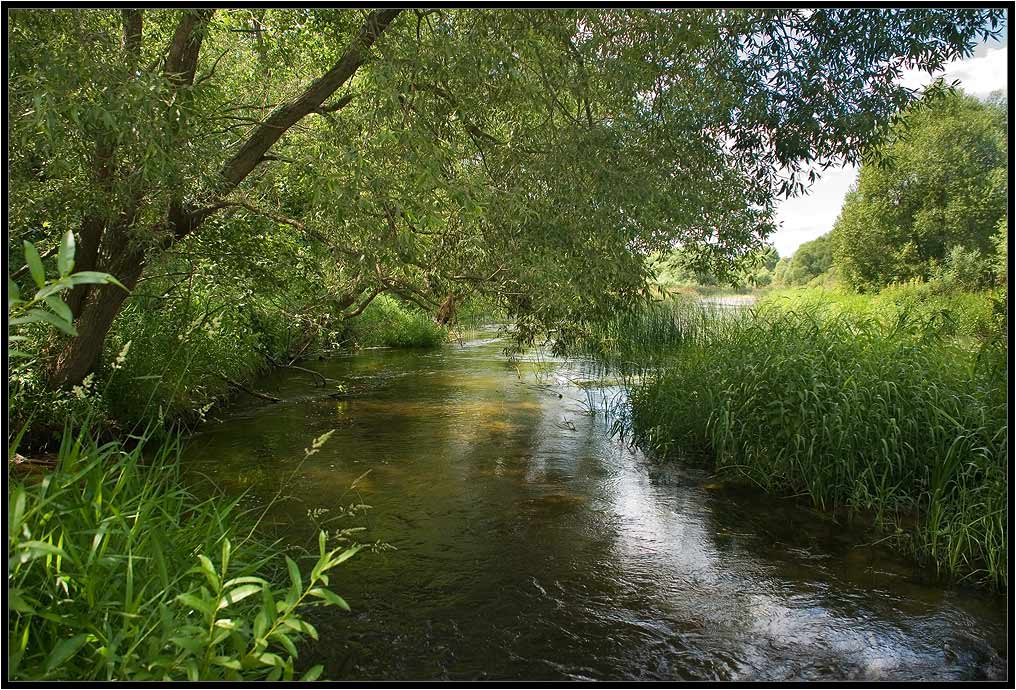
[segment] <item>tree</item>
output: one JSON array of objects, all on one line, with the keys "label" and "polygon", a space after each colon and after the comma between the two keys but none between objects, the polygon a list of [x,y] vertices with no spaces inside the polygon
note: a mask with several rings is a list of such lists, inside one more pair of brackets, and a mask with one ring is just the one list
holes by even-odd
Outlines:
[{"label": "tree", "polygon": [[792,256],[781,258],[775,269],[774,282],[780,285],[791,286],[804,286],[817,277],[825,273],[833,266],[833,244],[830,234],[826,233],[810,241],[802,243],[797,249]]},{"label": "tree", "polygon": [[[976,38],[998,35],[1001,10],[716,10],[443,10],[205,9],[193,10],[11,10],[8,30],[11,235],[46,246],[71,227],[78,236],[80,268],[115,274],[129,290],[164,255],[194,246],[243,247],[285,225],[315,254],[330,303],[347,318],[357,315],[379,294],[389,293],[435,310],[450,297],[476,291],[498,296],[513,317],[520,341],[553,328],[563,344],[582,325],[642,298],[651,254],[681,242],[717,271],[757,248],[773,227],[773,196],[799,193],[822,165],[854,160],[914,93],[894,81],[907,66],[930,71],[970,53]],[[95,366],[106,334],[128,293],[118,287],[80,287],[69,296],[78,336],[66,341],[49,378],[53,386],[76,383]]]},{"label": "tree", "polygon": [[[937,266],[946,260],[955,248],[985,254],[993,250],[991,238],[1006,212],[1008,163],[1006,107],[997,100],[985,103],[959,93],[911,109],[897,126],[880,159],[863,163],[855,189],[848,193],[834,229],[834,260],[846,282],[859,290],[876,290],[890,283],[934,276]],[[951,254],[958,262],[965,254]]]}]

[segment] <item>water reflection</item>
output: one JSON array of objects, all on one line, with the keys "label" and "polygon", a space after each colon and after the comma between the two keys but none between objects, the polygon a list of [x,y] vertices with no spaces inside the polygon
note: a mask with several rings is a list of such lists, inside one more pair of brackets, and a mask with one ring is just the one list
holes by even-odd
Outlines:
[{"label": "water reflection", "polygon": [[[926,679],[1004,677],[1004,603],[997,597],[927,585],[891,553],[860,545],[864,538],[800,506],[734,489],[712,487],[704,471],[674,466],[659,467],[610,436],[602,408],[620,390],[581,386],[597,376],[590,368],[544,356],[512,366],[501,357],[499,342],[484,339],[430,353],[374,351],[317,363],[314,368],[357,394],[334,400],[293,372],[278,372],[258,385],[289,402],[238,407],[225,422],[208,424],[190,445],[188,466],[233,491],[248,489],[256,502],[282,491],[291,497],[270,513],[275,525],[294,543],[311,543],[315,531],[306,511],[364,502],[374,507],[366,516],[370,539],[381,538],[398,550],[355,558],[332,583],[353,606],[354,614],[325,610],[316,621],[323,638],[300,661],[325,664],[329,677],[388,679],[803,679],[834,678]],[[311,439],[333,428],[336,434],[320,453],[299,464]]]}]

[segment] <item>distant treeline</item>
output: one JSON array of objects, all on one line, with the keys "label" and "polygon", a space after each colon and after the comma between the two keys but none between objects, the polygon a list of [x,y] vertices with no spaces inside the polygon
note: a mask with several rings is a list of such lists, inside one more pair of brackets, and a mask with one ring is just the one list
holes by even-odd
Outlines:
[{"label": "distant treeline", "polygon": [[1007,103],[1004,95],[996,94],[983,101],[956,92],[915,106],[902,114],[881,147],[868,153],[832,231],[801,245],[792,256],[779,258],[771,245],[743,258],[734,271],[724,275],[694,267],[694,258],[678,250],[659,259],[659,280],[663,285],[806,286],[841,286],[861,292],[877,291],[888,285],[916,280],[941,282],[957,289],[981,290],[1006,279],[1007,247],[1006,203],[1007,197]]}]

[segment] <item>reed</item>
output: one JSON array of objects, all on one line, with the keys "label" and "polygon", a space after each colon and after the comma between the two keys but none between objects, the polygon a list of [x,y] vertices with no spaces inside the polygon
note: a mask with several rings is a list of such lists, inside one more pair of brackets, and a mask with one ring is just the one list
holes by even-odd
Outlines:
[{"label": "reed", "polygon": [[713,462],[719,472],[779,494],[806,494],[818,507],[872,516],[877,526],[947,576],[1007,586],[1006,516],[1008,431],[1005,406],[1006,372],[988,364],[997,358],[956,338],[954,321],[932,312],[884,311],[829,309],[815,303],[769,303],[727,318],[679,303],[657,305],[642,315],[627,317],[606,330],[602,342],[614,347],[609,357],[637,374],[631,378],[630,409],[619,425],[643,447],[662,457],[698,457]]}]

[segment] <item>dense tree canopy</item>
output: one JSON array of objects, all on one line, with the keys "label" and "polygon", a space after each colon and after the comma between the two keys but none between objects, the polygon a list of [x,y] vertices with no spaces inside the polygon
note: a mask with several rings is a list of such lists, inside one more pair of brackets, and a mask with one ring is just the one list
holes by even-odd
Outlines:
[{"label": "dense tree canopy", "polygon": [[833,244],[830,233],[826,233],[810,241],[802,243],[797,249],[792,256],[782,258],[775,269],[774,282],[786,286],[802,286],[825,273],[833,266]]},{"label": "dense tree canopy", "polygon": [[[854,160],[915,93],[897,84],[903,68],[936,70],[997,30],[1002,11],[925,9],[474,10],[208,9],[11,10],[8,35],[11,257],[16,260],[22,238],[53,247],[68,228],[78,236],[78,270],[106,270],[132,289],[152,270],[175,257],[219,276],[246,275],[266,291],[298,280],[344,318],[354,316],[379,294],[388,293],[431,309],[474,291],[497,296],[515,319],[522,340],[551,328],[567,343],[570,328],[638,299],[646,283],[648,255],[681,244],[704,266],[721,267],[757,248],[772,229],[774,198],[799,192],[821,165]],[[52,385],[77,382],[93,367],[127,293],[115,286],[81,287],[68,298],[79,335],[66,343],[51,376]]]},{"label": "dense tree canopy", "polygon": [[848,195],[834,229],[835,261],[842,277],[849,285],[862,290],[878,289],[890,283],[933,276],[941,261],[956,263],[966,255],[957,248],[984,253],[992,251],[992,236],[1005,216],[1008,193],[1007,114],[1005,104],[998,99],[985,102],[960,94],[955,94],[911,110],[896,128],[894,139],[887,144],[879,161],[863,164],[856,186]]},{"label": "dense tree canopy", "polygon": [[762,287],[770,284],[773,279],[773,272],[780,261],[779,255],[773,244],[763,243],[760,248],[741,255],[731,266],[723,266],[721,272],[716,272],[707,265],[702,264],[698,254],[692,249],[680,247],[653,257],[651,263],[656,275],[657,282],[663,286],[727,286],[740,288],[749,287]]}]

